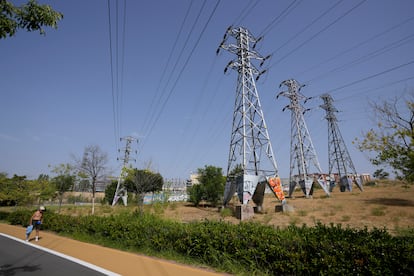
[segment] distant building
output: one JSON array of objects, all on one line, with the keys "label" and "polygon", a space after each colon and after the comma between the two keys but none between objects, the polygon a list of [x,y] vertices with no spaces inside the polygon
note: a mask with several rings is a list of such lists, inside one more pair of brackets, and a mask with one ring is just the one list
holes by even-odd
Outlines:
[{"label": "distant building", "polygon": [[368,173],[364,173],[360,175],[361,177],[362,182],[363,184],[371,181],[371,175]]},{"label": "distant building", "polygon": [[191,175],[190,173],[190,178],[192,185],[196,185],[201,183],[199,181],[198,177],[199,179],[199,174],[197,173],[192,173]]},{"label": "distant building", "polygon": [[[175,178],[171,179],[168,179],[164,180],[163,191],[161,194],[161,197],[164,201],[164,196],[168,196],[168,197],[167,201],[171,202],[172,201],[186,201],[187,199],[187,181],[184,180],[179,178]],[[153,199],[152,199],[147,202],[153,202]]]}]

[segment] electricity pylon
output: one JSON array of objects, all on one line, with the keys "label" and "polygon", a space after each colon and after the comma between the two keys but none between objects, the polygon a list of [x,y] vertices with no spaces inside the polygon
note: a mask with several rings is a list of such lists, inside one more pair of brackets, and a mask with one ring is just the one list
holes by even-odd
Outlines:
[{"label": "electricity pylon", "polygon": [[126,142],[124,157],[120,159],[123,160],[123,165],[119,176],[115,193],[112,204],[113,207],[117,202],[120,197],[122,199],[125,206],[127,206],[127,189],[124,185],[124,181],[127,173],[127,165],[128,165],[130,160],[131,160],[130,156],[131,150],[131,144],[133,141],[137,141],[137,139],[133,137],[129,136],[122,138],[120,138],[121,142],[123,140],[127,141]]},{"label": "electricity pylon", "polygon": [[[352,186],[354,182],[362,192],[363,190],[362,183],[358,175],[339,129],[335,112],[339,112],[333,105],[333,99],[330,94],[327,93],[320,96],[324,102],[324,104],[319,106],[327,112],[325,117],[328,123],[328,149],[329,171],[330,178],[334,174],[338,176],[338,181],[340,185],[340,191],[344,192],[345,190],[352,191]],[[332,191],[334,185],[337,181],[331,179],[330,191]],[[337,173],[333,172],[335,166],[337,171]]]},{"label": "electricity pylon", "polygon": [[[229,62],[225,68],[225,74],[229,68],[237,71],[238,75],[233,115],[232,132],[230,142],[230,147],[227,170],[227,178],[224,195],[224,206],[230,201],[236,190],[240,201],[244,206],[252,199],[259,209],[262,205],[265,186],[268,177],[274,177],[278,175],[278,171],[271,144],[267,128],[263,114],[255,82],[266,70],[260,71],[253,65],[252,61],[257,60],[261,61],[261,66],[268,57],[262,57],[259,53],[254,50],[254,46],[261,40],[252,36],[246,28],[240,27],[235,28],[229,27],[226,32],[222,41],[217,51],[217,55],[221,49],[226,50],[233,54],[237,55],[237,58]],[[228,37],[233,37],[237,43],[227,43]]]},{"label": "electricity pylon", "polygon": [[323,177],[321,168],[303,115],[306,111],[299,101],[305,101],[309,99],[302,94],[301,95],[300,90],[304,85],[300,85],[295,79],[290,79],[282,82],[279,87],[283,85],[287,86],[289,90],[280,92],[276,97],[284,96],[290,99],[290,104],[284,107],[283,112],[287,109],[291,109],[291,133],[290,158],[289,198],[291,196],[297,184],[299,184],[306,197],[312,196],[313,191],[313,186],[314,182],[318,182],[325,192],[325,193],[329,195],[329,190],[326,182]]}]

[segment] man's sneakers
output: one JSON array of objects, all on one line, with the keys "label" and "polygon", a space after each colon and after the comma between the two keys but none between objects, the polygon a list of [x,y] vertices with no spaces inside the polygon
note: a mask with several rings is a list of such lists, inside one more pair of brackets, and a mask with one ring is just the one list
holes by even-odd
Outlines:
[{"label": "man's sneakers", "polygon": [[[37,235],[35,238],[36,243],[37,242],[39,241],[39,237]],[[27,235],[25,241],[28,242],[29,242],[29,238]]]}]

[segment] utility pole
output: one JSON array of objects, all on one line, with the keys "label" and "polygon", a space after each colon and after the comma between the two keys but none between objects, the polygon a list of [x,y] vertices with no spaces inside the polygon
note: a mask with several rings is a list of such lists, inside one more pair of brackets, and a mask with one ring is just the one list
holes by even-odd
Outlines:
[{"label": "utility pole", "polygon": [[[126,145],[124,151],[124,157],[120,159],[123,160],[123,164],[118,181],[115,193],[112,204],[113,207],[117,202],[120,197],[122,199],[125,206],[127,206],[127,190],[125,186],[124,185],[124,181],[126,176],[127,170],[127,165],[128,165],[131,158],[130,159],[131,147],[131,143],[134,141],[138,142],[139,141],[135,138],[130,136],[126,136],[128,137],[120,138],[121,141],[124,140],[126,141]],[[136,161],[135,159],[132,160]]]},{"label": "utility pole", "polygon": [[324,104],[319,106],[327,112],[325,118],[328,123],[328,149],[329,171],[329,175],[331,179],[330,192],[332,189],[337,181],[333,175],[334,166],[337,170],[336,174],[338,177],[341,192],[347,191],[352,191],[352,186],[354,182],[362,192],[363,191],[362,182],[358,175],[339,129],[335,112],[339,112],[333,105],[333,99],[330,94],[327,93],[320,96],[324,103]]},{"label": "utility pole", "polygon": [[307,110],[300,104],[300,100],[305,102],[309,99],[299,92],[304,85],[300,85],[295,79],[290,79],[282,82],[279,87],[284,85],[288,87],[288,91],[283,91],[278,94],[276,98],[280,96],[284,96],[290,99],[290,104],[284,107],[283,112],[287,109],[291,110],[291,133],[290,158],[289,198],[291,196],[297,184],[299,184],[306,197],[310,197],[313,192],[313,186],[314,182],[318,182],[325,192],[325,193],[329,195],[328,187],[326,182],[323,178],[322,171],[303,115]]},{"label": "utility pole", "polygon": [[[222,41],[217,51],[217,55],[221,48],[237,56],[234,60],[230,61],[225,68],[225,74],[229,68],[235,70],[238,74],[235,103],[234,104],[233,119],[227,170],[227,178],[224,195],[224,207],[229,202],[236,191],[243,208],[252,199],[259,210],[262,208],[265,186],[269,177],[274,177],[278,176],[278,171],[271,144],[268,132],[255,83],[258,79],[266,70],[259,71],[251,61],[256,60],[261,61],[261,66],[268,57],[263,57],[253,49],[262,38],[256,39],[246,28],[240,27],[235,28],[229,27],[226,32]],[[227,39],[231,37],[235,39],[237,43],[228,43]]]}]

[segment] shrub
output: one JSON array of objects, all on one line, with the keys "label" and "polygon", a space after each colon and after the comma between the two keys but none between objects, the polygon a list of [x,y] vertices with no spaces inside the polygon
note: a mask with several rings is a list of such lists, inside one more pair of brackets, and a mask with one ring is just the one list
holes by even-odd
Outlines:
[{"label": "shrub", "polygon": [[203,190],[201,185],[197,184],[192,186],[187,189],[189,197],[188,201],[193,203],[197,207],[203,198],[204,191]]},{"label": "shrub", "polygon": [[371,211],[371,215],[376,216],[384,216],[385,214],[385,212],[383,208],[379,207],[375,208],[372,208]]},{"label": "shrub", "polygon": [[[292,225],[285,229],[281,229],[253,222],[242,222],[236,224],[220,221],[210,221],[194,222],[185,224],[163,219],[155,215],[137,212],[129,213],[125,211],[118,214],[104,217],[94,216],[73,216],[61,215],[50,212],[45,213],[44,229],[61,233],[108,246],[163,256],[173,256],[177,259],[189,259],[194,263],[207,265],[232,274],[259,275],[414,275],[414,235],[406,233],[402,236],[393,237],[385,229],[361,230],[344,228],[340,225],[325,225],[318,223],[313,227]],[[14,224],[26,224],[32,211],[17,210],[6,217]]]},{"label": "shrub", "polygon": [[229,217],[234,215],[233,212],[233,210],[229,208],[222,208],[221,207],[220,212],[221,217]]}]

